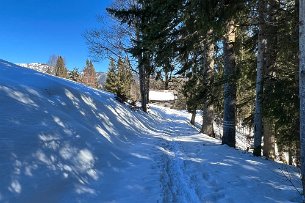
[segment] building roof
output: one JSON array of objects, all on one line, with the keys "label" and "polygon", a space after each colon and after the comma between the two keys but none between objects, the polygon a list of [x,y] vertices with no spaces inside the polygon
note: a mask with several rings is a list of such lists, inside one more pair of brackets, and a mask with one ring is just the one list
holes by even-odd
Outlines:
[{"label": "building roof", "polygon": [[174,91],[170,90],[150,90],[149,93],[149,100],[152,101],[174,101],[175,99]]}]

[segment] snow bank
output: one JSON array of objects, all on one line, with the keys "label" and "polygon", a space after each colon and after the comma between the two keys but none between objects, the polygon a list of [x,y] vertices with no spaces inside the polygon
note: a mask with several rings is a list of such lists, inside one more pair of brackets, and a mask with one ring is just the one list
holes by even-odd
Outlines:
[{"label": "snow bank", "polygon": [[[147,200],[157,201],[159,197],[155,193],[159,194],[159,182],[151,182],[146,189],[145,180],[138,180],[151,170],[144,171],[135,166],[142,165],[147,168],[154,162],[144,155],[147,150],[141,150],[143,154],[136,153],[137,143],[152,144],[146,134],[151,134],[150,130],[146,127],[148,122],[154,122],[139,112],[133,112],[127,107],[116,101],[113,94],[89,88],[83,85],[20,67],[0,59],[0,202],[73,202],[115,201],[132,202],[134,197],[125,193],[137,193]],[[128,178],[131,174],[139,174],[132,181]],[[125,185],[121,185],[123,179]]]}]

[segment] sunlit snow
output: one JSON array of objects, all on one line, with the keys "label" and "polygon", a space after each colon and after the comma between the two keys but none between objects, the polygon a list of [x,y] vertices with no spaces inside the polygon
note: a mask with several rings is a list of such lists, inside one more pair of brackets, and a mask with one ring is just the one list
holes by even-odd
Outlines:
[{"label": "sunlit snow", "polygon": [[40,73],[33,70],[22,68],[0,59],[0,202],[116,202],[120,203],[167,202],[187,203],[214,202],[302,202],[300,177],[297,168],[254,157],[248,153],[221,145],[219,141],[198,133],[198,130],[189,124],[190,115],[184,111],[178,111],[151,105],[148,114],[132,110],[128,106],[117,101],[112,94],[92,89],[80,84]]}]

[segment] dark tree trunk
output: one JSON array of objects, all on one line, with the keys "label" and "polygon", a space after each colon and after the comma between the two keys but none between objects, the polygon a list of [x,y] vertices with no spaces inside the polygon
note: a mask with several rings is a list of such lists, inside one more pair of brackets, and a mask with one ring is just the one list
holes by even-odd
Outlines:
[{"label": "dark tree trunk", "polygon": [[144,59],[142,54],[139,58],[139,74],[140,86],[141,100],[142,110],[145,112],[147,112],[147,102],[148,104],[147,95],[147,81],[146,70],[145,57]]},{"label": "dark tree trunk", "polygon": [[[280,8],[279,0],[269,0],[270,4],[266,10],[267,15],[266,17],[268,20],[264,28],[266,36],[267,43],[266,48],[265,59],[266,57],[265,65],[264,70],[265,68],[264,81],[264,88],[268,89],[271,84],[271,76],[275,73],[276,69],[276,62],[278,47],[278,24],[277,13]],[[269,118],[263,118],[263,144],[264,142],[263,149],[263,156],[271,159],[275,159],[275,126],[273,120]],[[265,97],[268,97],[269,91],[263,90]]]},{"label": "dark tree trunk", "polygon": [[[145,112],[147,112],[147,102],[146,97],[147,97],[145,89],[146,84],[145,81],[146,81],[145,76],[145,60],[144,56],[145,56],[143,52],[138,55],[138,59],[139,77],[140,88],[141,102],[142,110]],[[140,32],[136,22],[136,35],[137,41],[140,41]]]},{"label": "dark tree trunk", "polygon": [[191,114],[192,112],[190,123],[193,125],[195,125],[196,111],[197,110],[192,110]]},{"label": "dark tree trunk", "polygon": [[224,43],[224,77],[226,81],[224,85],[224,116],[222,144],[225,144],[231,147],[235,147],[235,133],[236,101],[236,79],[235,81],[236,74],[235,51],[234,52],[235,34],[235,28],[234,21],[231,20],[227,26],[227,34]]},{"label": "dark tree trunk", "polygon": [[266,44],[267,44],[265,36],[265,7],[266,5],[265,0],[259,0],[258,8],[259,16],[259,26],[258,43],[257,64],[256,87],[255,111],[254,120],[254,150],[253,152],[254,156],[261,156],[262,143],[263,129],[263,113],[262,109],[263,93],[263,80],[264,74],[265,60],[265,56]]},{"label": "dark tree trunk", "polygon": [[146,86],[145,84],[146,97],[146,101],[148,105],[149,101],[149,96],[150,82],[150,74],[146,72],[145,76],[146,80],[145,82]]},{"label": "dark tree trunk", "polygon": [[208,102],[214,97],[213,85],[214,69],[214,53],[215,49],[213,41],[213,30],[209,30],[207,33],[207,37],[206,44],[204,48],[204,71],[203,75],[208,78],[207,79],[208,87],[211,88],[208,97],[208,99],[204,101],[203,108],[202,107],[203,115],[202,113],[203,119],[201,130],[201,133],[204,133],[212,137],[215,137],[213,126],[214,116],[214,110],[212,102]]},{"label": "dark tree trunk", "polygon": [[300,167],[302,176],[303,194],[305,194],[305,11],[305,0],[300,0],[299,3],[299,81],[300,113],[300,162],[301,166]]},{"label": "dark tree trunk", "polygon": [[145,112],[147,112],[147,98],[146,87],[145,70],[145,66],[144,68],[143,64],[140,64],[139,70],[139,74],[140,86],[141,100],[142,110]]},{"label": "dark tree trunk", "polygon": [[203,120],[202,127],[200,132],[203,133],[207,134],[208,136],[215,137],[215,135],[213,127],[214,114],[213,107],[212,105],[208,106],[206,105],[203,109],[202,116],[203,114]]},{"label": "dark tree trunk", "polygon": [[164,89],[167,90],[169,89],[168,84],[169,86],[169,72],[165,71],[165,78]]},{"label": "dark tree trunk", "polygon": [[275,159],[275,127],[273,122],[272,119],[263,119],[264,121],[264,130],[263,128],[264,133],[263,142],[264,142],[263,149],[263,156],[264,156],[269,159]]}]

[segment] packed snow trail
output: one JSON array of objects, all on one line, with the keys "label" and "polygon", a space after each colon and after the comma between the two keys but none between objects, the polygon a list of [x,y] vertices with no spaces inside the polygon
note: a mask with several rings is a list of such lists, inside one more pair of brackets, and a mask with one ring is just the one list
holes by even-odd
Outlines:
[{"label": "packed snow trail", "polygon": [[163,109],[156,106],[152,106],[152,113],[156,115],[161,122],[158,129],[163,140],[162,146],[158,148],[164,153],[162,157],[163,166],[163,170],[161,175],[161,179],[163,190],[163,202],[200,202],[198,195],[194,187],[190,183],[190,178],[189,174],[185,173],[184,156],[181,150],[181,146],[178,142],[174,141],[179,137],[189,136],[197,133],[197,130],[191,126],[188,125],[187,121],[183,117],[179,119],[179,116],[172,114],[167,114],[161,110]]},{"label": "packed snow trail", "polygon": [[116,101],[113,94],[92,89],[80,84],[16,66],[0,59],[0,202],[111,202],[122,203],[165,202],[190,203],[215,202],[302,202],[301,197],[294,187],[301,191],[300,178],[296,168],[254,157],[249,154],[220,145],[219,141],[198,133],[196,129],[188,123],[190,115],[183,111],[177,111],[152,105],[149,114],[132,110],[129,106]]},{"label": "packed snow trail", "polygon": [[163,190],[163,202],[224,202],[245,202],[249,203],[264,202],[302,202],[302,198],[296,188],[301,192],[301,187],[298,170],[296,168],[255,157],[248,153],[220,145],[220,141],[208,137],[202,134],[198,134],[198,130],[187,122],[191,115],[181,112],[156,106],[152,106],[152,113],[162,121],[158,128],[163,132],[163,139],[165,142],[160,150],[164,152],[163,160],[164,168],[162,176]]}]

